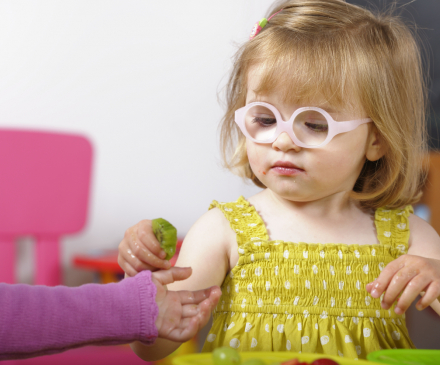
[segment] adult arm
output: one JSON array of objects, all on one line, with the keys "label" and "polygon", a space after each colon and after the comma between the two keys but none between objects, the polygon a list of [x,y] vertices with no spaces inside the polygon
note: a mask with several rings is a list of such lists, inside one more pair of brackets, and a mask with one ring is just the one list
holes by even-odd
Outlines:
[{"label": "adult arm", "polygon": [[158,308],[155,301],[156,288],[151,279],[151,272],[145,271],[132,278],[125,279],[118,283],[104,284],[88,284],[76,287],[55,286],[57,287],[35,286],[23,284],[8,284],[0,283],[0,360],[23,358],[51,354],[86,345],[112,345],[139,341],[145,344],[150,344],[154,342],[158,334],[155,324],[158,313]]}]

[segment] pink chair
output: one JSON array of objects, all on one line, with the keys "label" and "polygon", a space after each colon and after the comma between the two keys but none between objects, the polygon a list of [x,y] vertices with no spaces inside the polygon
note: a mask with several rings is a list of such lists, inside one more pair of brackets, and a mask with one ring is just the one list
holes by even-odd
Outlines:
[{"label": "pink chair", "polygon": [[78,135],[26,130],[0,129],[0,282],[15,283],[15,239],[20,236],[33,236],[36,240],[36,266],[35,285],[61,285],[60,236],[80,231],[86,223],[90,187],[92,147],[87,139]]}]

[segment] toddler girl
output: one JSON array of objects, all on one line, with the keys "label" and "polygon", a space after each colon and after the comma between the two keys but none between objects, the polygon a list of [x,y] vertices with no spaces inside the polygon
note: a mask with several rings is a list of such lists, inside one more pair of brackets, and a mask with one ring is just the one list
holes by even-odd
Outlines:
[{"label": "toddler girl", "polygon": [[[229,346],[241,351],[280,351],[313,352],[364,359],[369,352],[381,349],[414,347],[406,328],[404,312],[421,291],[427,292],[417,304],[419,310],[430,305],[440,314],[440,238],[428,224],[412,214],[412,204],[418,201],[423,180],[422,161],[425,154],[425,112],[426,94],[418,46],[411,32],[398,17],[387,15],[376,16],[364,9],[338,0],[290,0],[276,3],[266,19],[255,27],[249,40],[237,53],[228,87],[226,113],[222,121],[221,138],[226,166],[252,181],[264,190],[254,196],[226,203],[213,201],[208,212],[199,219],[187,234],[176,265],[193,267],[193,277],[169,286],[174,290],[193,290],[221,284],[222,296],[214,313],[214,322],[202,351],[211,351],[218,346]],[[120,264],[129,276],[145,269],[167,268],[147,220],[128,229],[120,247]],[[151,360],[166,356],[180,344],[159,339],[152,349],[135,342],[132,346],[139,356]]]}]

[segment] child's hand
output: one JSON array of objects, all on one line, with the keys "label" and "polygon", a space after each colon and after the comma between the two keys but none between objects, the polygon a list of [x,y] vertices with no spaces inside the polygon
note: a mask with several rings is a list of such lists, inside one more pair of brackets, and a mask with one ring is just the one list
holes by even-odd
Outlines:
[{"label": "child's hand", "polygon": [[431,259],[424,257],[412,255],[403,255],[387,265],[376,280],[366,285],[366,289],[374,299],[380,297],[384,291],[386,291],[381,304],[383,309],[389,309],[394,302],[398,301],[394,311],[398,314],[403,314],[417,297],[422,292],[422,298],[417,302],[416,307],[419,310],[423,310],[439,297],[440,293],[440,260]]},{"label": "child's hand", "polygon": [[207,289],[196,291],[168,291],[165,286],[177,280],[184,280],[188,278],[192,272],[191,268],[182,268],[174,267],[169,270],[165,270],[157,271],[152,274],[152,281],[157,286],[156,302],[159,309],[159,313],[156,322],[159,337],[176,342],[184,342],[190,340],[199,330],[205,326],[209,319],[211,312],[217,304],[221,294],[220,288],[217,285]]},{"label": "child's hand", "polygon": [[134,276],[138,273],[144,270],[154,271],[160,269],[169,269],[171,266],[169,261],[163,260],[165,258],[166,254],[160,245],[153,232],[151,220],[143,220],[135,225],[127,229],[123,239],[119,245],[118,263],[128,276]]}]

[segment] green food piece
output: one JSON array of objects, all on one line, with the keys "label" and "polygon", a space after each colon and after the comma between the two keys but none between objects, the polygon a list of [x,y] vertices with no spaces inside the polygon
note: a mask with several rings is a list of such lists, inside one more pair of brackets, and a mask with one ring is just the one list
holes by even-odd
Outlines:
[{"label": "green food piece", "polygon": [[219,347],[214,350],[212,354],[213,354],[213,361],[215,365],[240,365],[241,363],[241,359],[239,354],[235,349],[227,347]]},{"label": "green food piece", "polygon": [[245,361],[240,365],[266,365],[266,364],[263,360],[259,359],[249,359]]},{"label": "green food piece", "polygon": [[165,251],[166,255],[165,259],[168,260],[172,258],[175,253],[176,249],[177,239],[177,231],[175,227],[163,218],[152,219],[152,230],[160,244],[161,248]]}]

